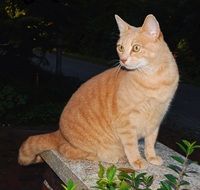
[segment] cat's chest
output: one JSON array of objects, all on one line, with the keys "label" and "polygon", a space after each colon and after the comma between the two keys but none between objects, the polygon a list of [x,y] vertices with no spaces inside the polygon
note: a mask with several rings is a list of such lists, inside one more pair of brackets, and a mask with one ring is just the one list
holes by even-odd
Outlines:
[{"label": "cat's chest", "polygon": [[143,113],[144,118],[148,120],[154,120],[156,121],[160,119],[158,118],[162,119],[168,108],[171,101],[170,99],[166,101],[162,102],[155,98],[151,97],[152,98],[147,98],[143,101],[140,102],[137,106],[137,108],[142,115]]},{"label": "cat's chest", "polygon": [[131,110],[136,111],[138,112],[140,116],[139,116],[143,122],[144,126],[146,126],[150,124],[150,122],[152,126],[156,126],[160,123],[168,109],[172,98],[171,93],[168,94],[164,93],[161,97],[162,92],[156,92],[151,94],[147,91],[133,91],[131,94],[131,92],[126,94],[126,96],[121,96],[119,102],[120,111],[127,110],[129,111],[126,111],[130,113],[129,119],[134,118]]},{"label": "cat's chest", "polygon": [[154,98],[148,98],[143,101],[139,103],[138,104],[138,105],[134,107],[138,112],[138,113],[135,119],[134,113],[131,113],[127,118],[134,127],[135,124],[136,119],[138,121],[136,126],[138,138],[144,137],[145,136],[153,131],[160,126],[160,124],[169,107],[170,102],[161,103]]},{"label": "cat's chest", "polygon": [[164,89],[160,88],[154,91],[146,89],[139,89],[135,87],[131,87],[131,86],[125,89],[121,90],[118,94],[118,104],[120,108],[120,109],[127,108],[136,108],[143,112],[151,111],[152,112],[156,111],[158,109],[165,109],[166,105],[168,105],[172,98],[175,90],[171,89]]}]

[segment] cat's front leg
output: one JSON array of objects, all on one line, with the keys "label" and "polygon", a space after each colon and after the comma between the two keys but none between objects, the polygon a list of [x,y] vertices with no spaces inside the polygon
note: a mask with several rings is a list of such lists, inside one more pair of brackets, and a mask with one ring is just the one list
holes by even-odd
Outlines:
[{"label": "cat's front leg", "polygon": [[155,144],[157,137],[159,128],[155,129],[152,133],[145,137],[145,155],[148,162],[155,165],[162,165],[163,163],[163,161],[161,157],[156,155],[155,148]]},{"label": "cat's front leg", "polygon": [[128,121],[122,125],[121,126],[117,128],[117,132],[122,144],[126,155],[129,162],[132,167],[136,170],[146,169],[147,168],[147,164],[146,160],[142,158],[139,152],[138,148],[138,144],[137,133],[136,128],[129,123],[129,121]]}]

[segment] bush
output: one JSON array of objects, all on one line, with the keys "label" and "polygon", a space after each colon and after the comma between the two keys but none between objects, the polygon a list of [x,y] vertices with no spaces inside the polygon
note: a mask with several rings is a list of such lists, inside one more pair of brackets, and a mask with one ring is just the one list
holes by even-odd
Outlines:
[{"label": "bush", "polygon": [[60,115],[61,112],[64,106],[60,103],[53,103],[49,102],[51,103],[45,103],[38,105],[31,106],[30,108],[23,111],[19,113],[15,114],[13,114],[14,118],[10,118],[10,120],[15,121],[15,124],[25,124],[29,123],[29,125],[40,124],[58,123],[58,122]]},{"label": "bush", "polygon": [[[45,124],[53,124],[57,123],[60,115],[67,101],[78,87],[80,84],[80,79],[73,77],[55,76],[49,72],[38,69],[34,65],[30,65],[24,61],[21,65],[14,73],[10,70],[11,65],[7,62],[3,62],[4,69],[0,71],[0,126],[15,125],[24,125],[29,126]],[[15,66],[14,70],[18,68]]]},{"label": "bush", "polygon": [[199,74],[200,70],[199,60],[195,57],[191,49],[187,40],[185,39],[181,39],[177,46],[177,51],[176,53],[177,61],[179,65],[180,76],[181,78],[180,80],[184,82],[193,84],[198,85],[200,84],[200,78]]},{"label": "bush", "polygon": [[7,119],[8,113],[21,106],[26,104],[27,102],[27,97],[24,95],[19,93],[14,87],[7,85],[0,87],[0,118],[1,122],[0,124],[7,122]]}]

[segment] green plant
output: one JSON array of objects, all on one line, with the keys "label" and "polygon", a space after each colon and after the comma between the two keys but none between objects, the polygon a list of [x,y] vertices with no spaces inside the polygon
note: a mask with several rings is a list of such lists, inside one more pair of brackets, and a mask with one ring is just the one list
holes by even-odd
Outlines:
[{"label": "green plant", "polygon": [[131,169],[121,168],[117,169],[116,166],[113,165],[106,169],[100,162],[99,164],[99,170],[98,175],[99,179],[98,179],[96,188],[98,189],[107,190],[115,190],[113,189],[122,190],[128,190],[132,189],[137,190],[150,190],[149,186],[150,187],[152,185],[153,181],[153,176],[148,176],[147,173],[139,173],[139,174],[135,171]]},{"label": "green plant", "polygon": [[[151,185],[152,187],[153,181],[153,176],[149,175],[146,174],[148,173],[138,173],[135,171],[129,168],[118,168],[114,165],[110,166],[111,167],[105,168],[100,162],[99,164],[98,179],[96,183],[95,189],[108,190],[152,190]],[[167,167],[169,168],[175,172],[175,176],[174,174],[166,174],[164,175],[166,179],[164,181],[160,181],[160,187],[156,190],[181,190],[190,184],[190,183],[183,178],[188,175],[190,173],[195,173],[195,171],[188,170],[188,166],[192,163],[193,163],[189,158],[189,157],[195,150],[196,149],[200,148],[200,145],[198,145],[194,142],[190,143],[190,142],[186,140],[182,140],[182,142],[181,143],[177,143],[180,148],[184,153],[185,154],[185,158],[181,157],[183,156],[178,156],[174,155],[170,157],[178,163],[176,164],[171,164]]]},{"label": "green plant", "polygon": [[129,188],[129,189],[142,190],[150,190],[150,186],[152,185],[153,181],[153,176],[148,176],[147,173],[140,173],[138,174],[134,171],[133,170],[130,174],[125,171],[121,170],[118,176],[119,179],[124,181],[128,184]]},{"label": "green plant", "polygon": [[111,189],[109,190],[116,189],[119,185],[119,181],[116,176],[117,169],[116,166],[113,165],[108,168],[105,170],[104,166],[100,163],[99,164],[99,169],[98,174],[99,180],[97,182],[97,186],[95,186],[99,189],[103,189],[101,190],[107,189]]},{"label": "green plant", "polygon": [[161,181],[160,184],[160,188],[157,190],[180,190],[182,186],[189,185],[189,182],[184,180],[185,175],[186,176],[188,176],[189,173],[194,173],[195,171],[188,170],[188,166],[192,163],[193,163],[192,161],[188,159],[190,155],[194,152],[195,149],[200,148],[200,145],[197,145],[196,142],[194,142],[190,143],[190,142],[186,140],[182,140],[182,143],[177,143],[180,148],[184,153],[185,154],[185,158],[183,158],[179,156],[170,156],[177,162],[176,166],[175,164],[170,164],[168,167],[175,172],[176,175],[171,174],[167,174],[165,175],[166,179],[165,181]]},{"label": "green plant", "polygon": [[62,184],[62,186],[64,189],[65,190],[75,190],[76,186],[74,182],[70,179],[69,179],[66,184],[67,185]]}]

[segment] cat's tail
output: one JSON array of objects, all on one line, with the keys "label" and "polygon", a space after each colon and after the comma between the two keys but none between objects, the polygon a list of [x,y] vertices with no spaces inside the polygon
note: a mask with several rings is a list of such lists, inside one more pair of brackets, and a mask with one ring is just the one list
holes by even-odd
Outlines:
[{"label": "cat's tail", "polygon": [[64,139],[60,133],[59,129],[58,131],[46,134],[38,135],[29,137],[21,146],[19,150],[18,163],[22,165],[28,165],[30,164],[42,162],[42,160],[40,156],[38,155],[44,151],[49,150],[56,150],[59,146],[59,145],[63,143]]}]

